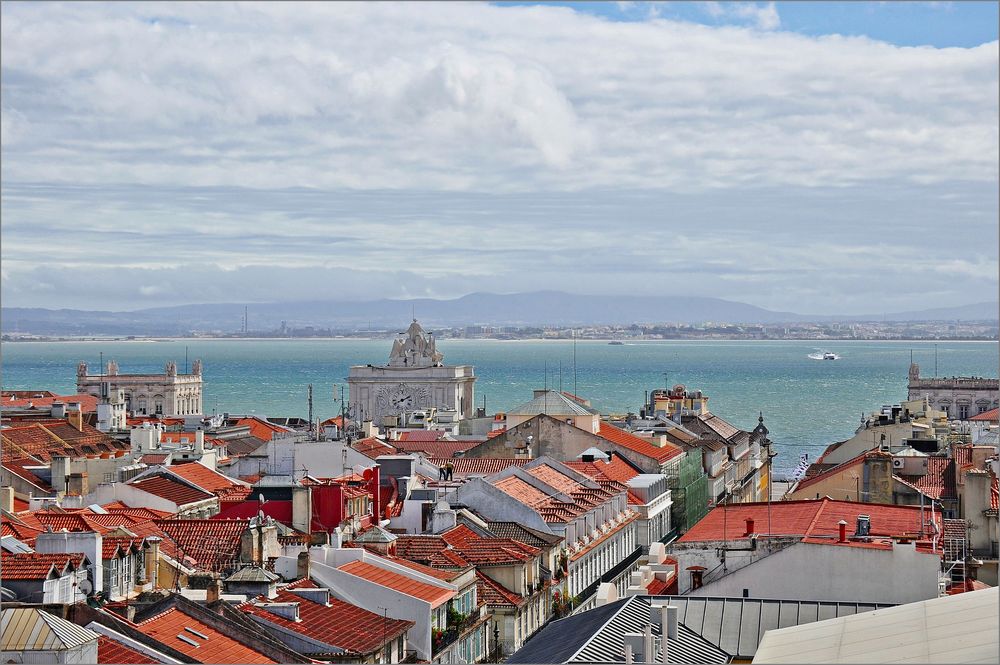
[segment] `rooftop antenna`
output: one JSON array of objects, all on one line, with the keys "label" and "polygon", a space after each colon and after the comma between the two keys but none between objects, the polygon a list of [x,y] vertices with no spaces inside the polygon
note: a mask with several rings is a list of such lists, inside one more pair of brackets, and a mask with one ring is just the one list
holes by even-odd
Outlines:
[{"label": "rooftop antenna", "polygon": [[311,430],[313,426],[313,385],[308,383],[308,406],[309,428]]},{"label": "rooftop antenna", "polygon": [[938,370],[938,346],[935,342],[934,346],[935,354],[935,367],[934,374],[935,378],[937,378]]}]

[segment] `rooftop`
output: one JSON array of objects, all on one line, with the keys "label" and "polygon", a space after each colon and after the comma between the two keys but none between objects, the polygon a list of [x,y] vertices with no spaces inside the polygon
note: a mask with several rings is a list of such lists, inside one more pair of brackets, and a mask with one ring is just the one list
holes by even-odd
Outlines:
[{"label": "rooftop", "polygon": [[138,628],[147,635],[168,646],[194,658],[201,663],[269,664],[276,662],[182,611],[177,605],[138,623]]},{"label": "rooftop", "polygon": [[161,662],[141,652],[131,648],[106,636],[101,635],[98,640],[98,664],[130,665],[153,664]]},{"label": "rooftop", "polygon": [[[2,644],[0,648],[4,652],[56,651],[72,649],[96,640],[99,636],[94,632],[54,615],[35,608],[4,608],[0,614],[0,623],[2,627]],[[43,660],[36,660],[39,656],[27,656],[27,662],[46,662]]]},{"label": "rooftop", "polygon": [[53,575],[59,578],[68,572],[78,570],[84,563],[85,555],[76,553],[68,554],[64,553],[44,554],[34,552],[13,554],[3,550],[1,562],[2,566],[2,576],[4,580],[16,580],[23,581],[51,579]]},{"label": "rooftop", "polygon": [[132,480],[127,484],[176,504],[178,507],[215,498],[214,494],[195,488],[176,479],[165,472]]},{"label": "rooftop", "polygon": [[454,591],[417,580],[363,561],[358,560],[339,566],[338,569],[348,574],[427,602],[434,608],[446,602],[455,595]]},{"label": "rooftop", "polygon": [[683,450],[676,446],[668,444],[660,448],[647,440],[624,431],[605,422],[601,422],[599,427],[598,436],[608,441],[638,453],[662,463],[683,454]]},{"label": "rooftop", "polygon": [[595,411],[557,391],[549,390],[518,406],[508,411],[508,417],[512,415],[521,416],[533,416],[544,413],[550,416],[580,416],[595,415]]}]

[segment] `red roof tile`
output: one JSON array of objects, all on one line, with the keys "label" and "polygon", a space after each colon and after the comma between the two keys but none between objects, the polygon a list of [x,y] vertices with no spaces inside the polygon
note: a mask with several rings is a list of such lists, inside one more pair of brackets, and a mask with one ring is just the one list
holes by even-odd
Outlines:
[{"label": "red roof tile", "polygon": [[151,664],[159,663],[159,661],[143,653],[131,648],[104,635],[100,635],[98,641],[98,664],[105,664],[130,665]]},{"label": "red roof tile", "polygon": [[608,441],[638,453],[662,463],[683,454],[683,450],[670,444],[659,447],[646,440],[624,431],[602,421],[599,426],[598,436]]},{"label": "red roof tile", "polygon": [[432,608],[438,607],[455,595],[453,591],[422,582],[393,571],[387,570],[363,561],[355,561],[339,566],[341,571],[368,581],[397,591],[416,598],[429,602]]},{"label": "red roof tile", "polygon": [[221,498],[236,494],[241,501],[250,491],[249,487],[211,469],[197,462],[177,464],[166,467],[168,471],[184,479],[200,488]]},{"label": "red roof tile", "polygon": [[209,520],[187,519],[154,520],[156,527],[166,534],[184,555],[196,560],[198,570],[225,572],[234,567],[239,559],[241,537],[248,527],[249,520]]},{"label": "red roof tile", "polygon": [[481,601],[485,601],[488,607],[517,607],[526,603],[526,598],[508,589],[499,583],[477,570],[476,574],[477,582],[477,596]]},{"label": "red roof tile", "polygon": [[14,496],[13,501],[13,512],[16,513],[29,510],[30,506],[28,502]]},{"label": "red roof tile", "polygon": [[79,430],[62,419],[47,419],[43,421],[22,421],[13,426],[0,430],[0,441],[2,441],[2,458],[5,463],[9,460],[27,457],[32,457],[47,463],[53,455],[64,455],[73,458],[78,458],[129,450],[129,444],[115,439],[84,422]]},{"label": "red roof tile", "polygon": [[596,478],[603,477],[625,483],[641,473],[616,453],[608,462],[599,459],[592,462],[565,462],[566,465],[581,473]]},{"label": "red roof tile", "polygon": [[413,626],[415,622],[384,617],[331,596],[328,605],[322,605],[290,591],[297,588],[319,588],[309,580],[301,580],[290,585],[277,593],[276,597],[269,599],[262,596],[255,600],[262,602],[298,602],[300,622],[295,622],[257,606],[251,601],[239,605],[238,609],[262,618],[285,629],[345,650],[352,654],[363,655],[379,650],[386,641],[392,641]]},{"label": "red roof tile", "polygon": [[927,471],[923,476],[897,475],[896,477],[925,495],[934,499],[952,499],[957,497],[956,486],[955,462],[951,458],[929,457],[927,461]]},{"label": "red roof tile", "polygon": [[2,566],[2,576],[4,580],[46,580],[54,568],[56,576],[62,576],[67,570],[78,570],[83,564],[85,555],[75,553],[65,554],[57,553],[51,554],[29,553],[21,553],[13,554],[4,550],[0,562]]},{"label": "red roof tile", "polygon": [[406,453],[411,453],[420,452],[425,453],[428,457],[441,458],[449,458],[454,456],[458,452],[463,452],[478,445],[481,442],[475,441],[452,441],[448,440],[426,441],[403,441],[394,441],[393,444],[399,451]]},{"label": "red roof tile", "polygon": [[94,531],[102,534],[111,530],[99,522],[93,519],[93,515],[83,512],[62,513],[40,510],[29,514],[44,528],[50,528],[54,531],[60,531],[64,529],[71,532],[83,532]]},{"label": "red roof tile", "polygon": [[214,498],[212,493],[197,489],[179,481],[165,473],[160,473],[128,482],[131,486],[167,500],[179,506],[187,505]]},{"label": "red roof tile", "polygon": [[249,427],[251,436],[266,441],[271,441],[275,434],[281,434],[291,432],[291,429],[278,425],[256,417],[247,417],[236,420],[236,426],[245,426]]},{"label": "red roof tile", "polygon": [[38,535],[43,532],[43,529],[27,525],[21,522],[10,520],[4,516],[0,525],[0,535],[5,536],[12,536],[18,540],[30,546],[33,546]]},{"label": "red roof tile", "polygon": [[191,616],[186,614],[175,606],[166,611],[137,624],[140,630],[154,639],[187,655],[202,663],[237,664],[268,664],[276,662]]},{"label": "red roof tile", "polygon": [[381,455],[389,455],[397,453],[397,449],[375,437],[369,437],[354,442],[351,446],[354,450],[374,460]]},{"label": "red roof tile", "polygon": [[24,467],[38,465],[38,463],[29,458],[19,458],[2,461],[5,469],[18,476],[43,492],[55,494],[55,491],[49,483],[40,478],[32,471]]},{"label": "red roof tile", "polygon": [[119,556],[126,556],[131,553],[142,552],[143,538],[115,537],[104,537],[102,540],[102,559],[106,560]]},{"label": "red roof tile", "polygon": [[995,408],[973,416],[968,420],[975,421],[997,421],[1000,417],[1000,408]]},{"label": "red roof tile", "polygon": [[448,463],[452,464],[454,476],[459,478],[469,476],[485,476],[500,472],[512,466],[522,467],[532,460],[526,457],[516,458],[474,458],[470,457],[442,458],[429,458],[430,462],[440,467]]},{"label": "red roof tile", "polygon": [[[795,536],[829,544],[836,544],[840,520],[847,521],[849,536],[853,533],[859,515],[870,515],[870,536],[875,537],[895,537],[916,538],[921,530],[921,512],[919,506],[903,506],[849,502],[824,498],[817,500],[801,500],[780,502],[744,503],[716,507],[680,538],[678,542],[697,542],[745,539],[746,518],[754,519],[754,532],[762,536]],[[937,513],[936,518],[943,529],[941,514]],[[854,541],[848,542],[853,545],[860,544]]]},{"label": "red roof tile", "polygon": [[438,430],[416,430],[412,431],[403,431],[399,433],[398,441],[403,442],[433,442],[438,441],[446,436],[446,432]]},{"label": "red roof tile", "polygon": [[[891,455],[877,450],[866,450],[858,455],[839,464],[833,465],[828,465],[828,468],[817,469],[816,473],[805,478],[798,483],[795,487],[795,491],[801,490],[829,477],[834,473],[838,473],[857,465],[861,464],[869,457],[883,456],[884,457],[891,457]],[[815,463],[813,466],[819,467]]]},{"label": "red roof tile", "polygon": [[72,402],[79,402],[82,413],[95,413],[99,397],[87,394],[75,394],[73,395],[55,395],[44,397],[24,397],[17,399],[4,399],[2,405],[4,409],[20,408],[51,409],[52,402],[61,402],[65,404]]},{"label": "red roof tile", "polygon": [[654,578],[646,588],[646,593],[649,595],[658,595],[665,594],[670,586],[671,582]]}]

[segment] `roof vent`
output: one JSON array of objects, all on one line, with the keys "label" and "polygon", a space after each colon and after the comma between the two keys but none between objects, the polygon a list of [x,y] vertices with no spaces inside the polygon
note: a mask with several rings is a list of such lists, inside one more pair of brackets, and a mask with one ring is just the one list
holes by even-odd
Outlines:
[{"label": "roof vent", "polygon": [[858,515],[857,519],[855,536],[860,537],[868,537],[870,534],[870,515]]}]

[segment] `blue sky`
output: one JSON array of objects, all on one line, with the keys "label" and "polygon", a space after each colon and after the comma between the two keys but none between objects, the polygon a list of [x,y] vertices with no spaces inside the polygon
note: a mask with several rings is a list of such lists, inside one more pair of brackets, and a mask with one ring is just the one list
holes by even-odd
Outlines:
[{"label": "blue sky", "polygon": [[846,36],[863,36],[901,46],[972,47],[998,39],[998,3],[973,1],[943,2],[846,2],[804,1],[798,2],[554,2],[546,3],[516,2],[497,2],[498,5],[535,5],[542,4],[566,6],[578,11],[617,21],[643,21],[653,17],[685,21],[707,25],[753,24],[753,13],[736,11],[740,6],[764,8],[772,4],[780,20],[780,29],[811,36],[838,34]]},{"label": "blue sky", "polygon": [[[914,310],[994,300],[998,289],[1000,122],[996,4],[713,3],[499,6],[476,2],[415,3],[147,2],[30,3],[0,2],[0,278],[3,306],[127,309],[183,303],[419,297],[452,298],[478,291],[512,293],[542,288],[603,295],[676,292],[732,299],[779,311],[856,314]],[[870,38],[831,38],[832,33],[863,34]]]}]

